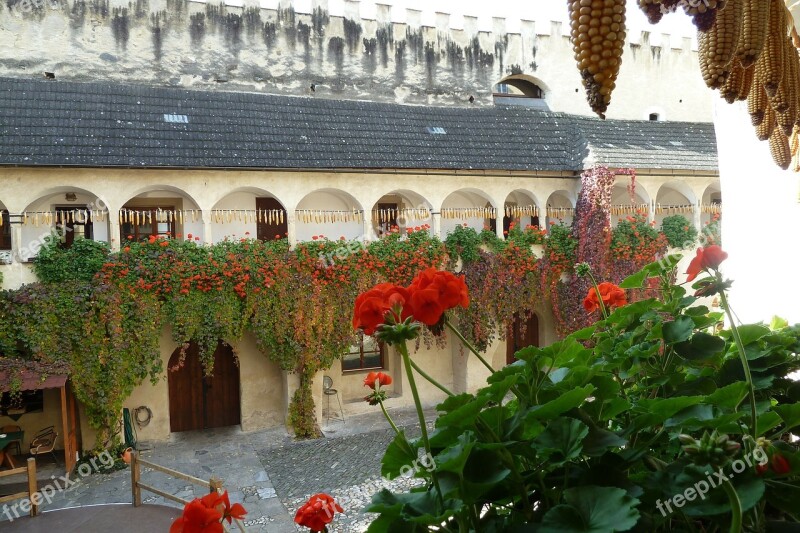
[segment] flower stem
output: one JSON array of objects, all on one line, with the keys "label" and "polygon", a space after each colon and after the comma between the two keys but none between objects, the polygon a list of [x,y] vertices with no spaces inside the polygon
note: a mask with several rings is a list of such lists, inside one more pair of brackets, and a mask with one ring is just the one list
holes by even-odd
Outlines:
[{"label": "flower stem", "polygon": [[732,516],[730,530],[729,528],[730,533],[741,533],[742,529],[742,513],[741,502],[735,489],[727,479],[721,484],[728,497],[731,507]]},{"label": "flower stem", "polygon": [[411,366],[424,378],[442,391],[449,396],[454,396],[454,393],[442,385],[419,367],[413,360],[409,359]]},{"label": "flower stem", "polygon": [[461,333],[458,329],[454,327],[448,318],[445,318],[445,323],[448,327],[459,339],[480,361],[491,373],[495,373],[494,368],[482,357],[478,351]]},{"label": "flower stem", "polygon": [[[400,353],[402,358],[417,412],[420,425],[420,429],[424,447],[428,457],[433,458],[424,414],[419,396],[410,360],[410,356],[405,342],[397,343],[397,348]],[[442,501],[442,495],[435,468],[431,473],[432,480],[437,492],[440,502]]]},{"label": "flower stem", "polygon": [[587,273],[593,286],[596,293],[597,298],[600,309],[604,320],[608,318],[608,311],[605,306],[605,304],[602,299],[598,284],[593,274],[589,271]]},{"label": "flower stem", "polygon": [[391,417],[388,413],[382,401],[379,401],[380,406],[385,417],[397,435],[401,432],[393,421]]},{"label": "flower stem", "polygon": [[732,334],[741,360],[745,377],[749,390],[749,394],[751,413],[751,423],[750,434],[754,440],[757,438],[757,412],[756,405],[755,390],[745,349],[724,290],[719,291],[721,305],[726,313],[730,322]]}]

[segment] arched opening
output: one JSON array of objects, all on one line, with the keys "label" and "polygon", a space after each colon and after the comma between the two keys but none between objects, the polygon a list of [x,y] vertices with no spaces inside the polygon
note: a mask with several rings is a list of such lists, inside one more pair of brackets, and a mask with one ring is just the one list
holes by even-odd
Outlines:
[{"label": "arched opening", "polygon": [[509,326],[506,338],[506,364],[512,364],[516,359],[515,354],[522,349],[531,346],[540,346],[540,334],[539,317],[534,311],[529,314],[523,314],[515,313],[512,321]]},{"label": "arched opening", "polygon": [[259,240],[273,240],[286,237],[288,230],[288,219],[284,205],[272,193],[256,188],[244,188],[229,192],[216,203],[211,211],[212,233],[213,243],[228,239],[255,238]]},{"label": "arched opening", "polygon": [[655,217],[656,227],[660,228],[664,218],[673,215],[680,215],[686,218],[690,225],[695,225],[695,207],[696,200],[694,195],[690,188],[685,184],[680,182],[669,182],[660,187],[656,196]]},{"label": "arched opening", "polygon": [[197,343],[189,343],[182,366],[180,365],[181,347],[177,348],[170,357],[168,369],[170,432],[198,430],[241,424],[240,383],[239,367],[232,348],[220,340],[214,354],[213,376],[205,376],[199,357]]},{"label": "arched opening", "polygon": [[498,213],[491,200],[485,192],[475,189],[461,189],[448,195],[442,203],[441,212],[441,234],[444,238],[458,226],[470,227],[479,233],[485,229],[494,231]]},{"label": "arched opening", "polygon": [[361,205],[353,196],[341,190],[335,189],[320,189],[305,196],[298,204],[295,212],[296,222],[296,241],[309,241],[315,236],[321,236],[333,240],[343,237],[347,240],[363,239],[365,214]]},{"label": "arched opening", "polygon": [[533,195],[523,190],[514,190],[506,198],[504,203],[503,222],[503,228],[504,236],[511,229],[512,222],[516,228],[524,229],[528,226],[536,226],[541,227],[539,206],[537,201]]},{"label": "arched opening", "polygon": [[70,247],[76,238],[84,238],[99,241],[110,242],[108,227],[110,217],[105,202],[92,192],[83,189],[62,187],[50,191],[30,203],[16,220],[21,226],[21,242],[19,248],[19,256],[21,260],[30,259],[37,255],[39,248],[50,238],[59,239],[62,247]]},{"label": "arched opening", "polygon": [[432,206],[424,197],[412,191],[402,190],[396,190],[383,195],[373,206],[371,214],[372,228],[375,235],[379,237],[391,231],[391,227],[397,227],[402,232],[409,228],[421,227],[426,225],[432,227]]},{"label": "arched opening", "polygon": [[649,216],[649,206],[650,200],[646,192],[642,187],[636,187],[632,198],[629,187],[622,183],[616,183],[612,189],[610,212],[610,220],[612,227],[615,227],[619,221],[631,216],[641,215],[646,218]]},{"label": "arched opening", "polygon": [[181,237],[191,235],[194,240],[202,242],[204,233],[203,214],[198,205],[188,194],[181,190],[171,186],[156,186],[140,192],[125,202],[119,213],[120,237],[122,241],[129,239],[142,241],[154,236],[164,238]]},{"label": "arched opening", "polygon": [[702,196],[700,210],[701,208],[700,220],[702,235],[701,245],[706,246],[712,244],[721,244],[722,195],[719,181],[717,181],[706,188]]},{"label": "arched opening", "polygon": [[4,204],[0,201],[0,264],[10,262],[10,252],[12,247],[11,242],[11,234],[10,213]]},{"label": "arched opening", "polygon": [[504,78],[494,85],[493,90],[493,100],[495,104],[502,105],[519,105],[529,107],[535,107],[548,109],[545,99],[546,87],[541,81],[532,76],[521,74],[514,74]]},{"label": "arched opening", "polygon": [[547,226],[562,222],[564,225],[571,226],[574,215],[575,208],[575,204],[571,194],[567,191],[563,190],[559,190],[552,193],[549,197],[546,204],[547,212]]}]

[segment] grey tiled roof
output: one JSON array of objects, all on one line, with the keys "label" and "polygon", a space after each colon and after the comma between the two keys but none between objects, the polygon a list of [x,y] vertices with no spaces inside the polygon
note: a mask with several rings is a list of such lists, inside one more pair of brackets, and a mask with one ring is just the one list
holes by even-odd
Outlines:
[{"label": "grey tiled roof", "polygon": [[718,170],[716,143],[714,128],[712,123],[692,123],[645,121],[623,121],[582,118],[580,129],[591,152],[588,158],[589,163],[601,163],[611,167],[655,168],[667,169],[698,170]]},{"label": "grey tiled roof", "polygon": [[[106,167],[273,168],[366,168],[580,171],[589,157],[614,166],[708,170],[717,170],[715,139],[711,125],[628,121],[605,121],[518,107],[432,107],[217,91],[203,91],[106,83],[88,83],[0,78],[0,165]],[[676,145],[672,141],[688,142],[691,137],[694,152],[688,158],[688,147]]]}]

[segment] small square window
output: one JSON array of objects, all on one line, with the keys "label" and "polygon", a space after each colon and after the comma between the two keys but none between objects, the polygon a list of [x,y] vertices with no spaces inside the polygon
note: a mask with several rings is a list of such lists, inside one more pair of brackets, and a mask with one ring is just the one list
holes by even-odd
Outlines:
[{"label": "small square window", "polygon": [[370,369],[384,369],[384,362],[385,346],[369,336],[360,335],[359,343],[351,347],[348,353],[342,357],[342,371],[350,371]]}]

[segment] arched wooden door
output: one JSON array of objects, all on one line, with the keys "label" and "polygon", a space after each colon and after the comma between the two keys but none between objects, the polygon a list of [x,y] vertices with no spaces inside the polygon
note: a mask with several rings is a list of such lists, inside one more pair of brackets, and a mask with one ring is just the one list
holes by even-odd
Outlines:
[{"label": "arched wooden door", "polygon": [[515,353],[524,348],[531,346],[539,346],[539,328],[538,317],[534,312],[529,315],[524,315],[521,317],[515,313],[513,322],[509,328],[506,339],[507,347],[507,364],[513,363],[516,360]]},{"label": "arched wooden door", "polygon": [[[202,366],[199,359],[198,347],[194,342],[189,345],[183,366],[176,370],[168,370],[170,428],[172,432],[195,430],[235,425],[240,423],[240,378],[233,352],[231,347],[220,342],[214,354],[214,363],[213,376],[204,378]],[[180,348],[171,355],[168,368],[173,368],[178,364],[180,356]]]}]

